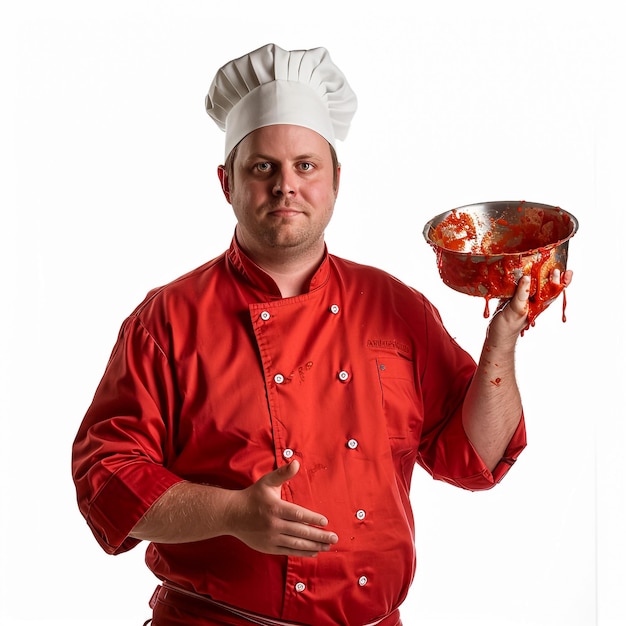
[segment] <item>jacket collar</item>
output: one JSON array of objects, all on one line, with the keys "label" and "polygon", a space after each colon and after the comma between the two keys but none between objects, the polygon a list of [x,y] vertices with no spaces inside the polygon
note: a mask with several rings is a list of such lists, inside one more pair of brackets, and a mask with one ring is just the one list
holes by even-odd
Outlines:
[{"label": "jacket collar", "polygon": [[[250,259],[238,243],[236,236],[233,236],[229,250],[227,252],[227,257],[232,269],[254,288],[271,299],[280,299],[282,296],[278,287],[272,278],[258,265]],[[319,266],[311,278],[307,287],[306,292],[311,292],[323,286],[328,280],[330,269],[329,254],[325,244],[323,258]]]}]

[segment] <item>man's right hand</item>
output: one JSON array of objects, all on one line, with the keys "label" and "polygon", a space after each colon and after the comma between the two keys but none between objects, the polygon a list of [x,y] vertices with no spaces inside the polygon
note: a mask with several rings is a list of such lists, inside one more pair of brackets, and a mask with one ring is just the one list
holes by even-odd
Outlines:
[{"label": "man's right hand", "polygon": [[321,552],[327,551],[339,540],[335,533],[323,530],[328,524],[327,518],[323,515],[286,501],[281,498],[281,486],[298,474],[300,463],[296,460],[265,475],[248,488],[230,493],[230,504],[225,514],[229,533],[257,551],[270,554],[305,557],[315,557]]}]

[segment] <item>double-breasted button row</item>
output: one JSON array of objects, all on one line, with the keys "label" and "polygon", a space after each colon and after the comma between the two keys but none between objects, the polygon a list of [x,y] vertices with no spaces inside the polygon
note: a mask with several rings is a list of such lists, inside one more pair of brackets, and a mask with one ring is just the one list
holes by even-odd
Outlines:
[{"label": "double-breasted button row", "polygon": [[[350,378],[350,374],[347,370],[342,370],[337,373],[337,377],[340,382],[347,382]],[[283,384],[285,381],[284,375],[280,373],[276,373],[273,377],[274,382],[279,385]]]},{"label": "double-breasted button row", "polygon": [[[333,304],[329,306],[328,310],[331,314],[336,315],[340,312],[340,308],[338,304]],[[268,321],[271,317],[271,313],[266,310],[262,310],[259,316],[262,321]]]},{"label": "double-breasted button row", "polygon": [[[357,440],[351,437],[346,443],[346,447],[350,450],[355,450],[358,448],[359,444]],[[282,454],[285,459],[289,459],[293,457],[294,453],[294,450],[290,448],[287,448],[283,450]]]},{"label": "double-breasted button row", "polygon": [[[306,590],[306,585],[303,581],[298,581],[294,586],[295,592],[301,593]],[[363,575],[359,577],[357,581],[358,585],[362,587],[367,585],[368,581],[367,577]]]}]

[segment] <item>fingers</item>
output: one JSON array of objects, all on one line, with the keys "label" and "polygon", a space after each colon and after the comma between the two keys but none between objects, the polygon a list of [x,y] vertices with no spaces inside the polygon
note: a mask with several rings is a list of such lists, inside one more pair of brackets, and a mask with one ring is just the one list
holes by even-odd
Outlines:
[{"label": "fingers", "polygon": [[294,513],[290,510],[286,512],[284,517],[288,521],[292,521],[300,524],[304,524],[322,527],[322,528],[327,526],[329,522],[327,518],[323,515],[295,505],[293,505],[295,509]]},{"label": "fingers", "polygon": [[285,521],[278,540],[277,541],[278,546],[293,555],[304,552],[314,555],[320,552],[326,552],[330,550],[331,546],[338,542],[338,537],[336,533],[325,531],[317,527],[299,522],[293,522]]},{"label": "fingers", "polygon": [[524,316],[527,314],[528,302],[530,295],[531,279],[529,275],[525,275],[520,278],[514,296],[511,300],[509,305],[518,316]]},{"label": "fingers", "polygon": [[566,270],[562,278],[562,282],[565,287],[568,287],[571,282],[572,282],[573,276],[573,271],[571,270]]},{"label": "fingers", "polygon": [[551,282],[557,285],[563,284],[565,288],[571,283],[573,276],[573,270],[566,270],[562,275],[560,270],[557,268],[552,271],[551,276]]},{"label": "fingers", "polygon": [[313,558],[317,556],[321,553],[329,552],[332,544],[325,542],[317,542],[289,536],[289,535],[282,536],[275,549],[270,553],[288,556],[292,556]]},{"label": "fingers", "polygon": [[[304,528],[308,528],[319,527],[323,528],[327,526],[329,522],[327,518],[321,514],[292,503],[285,502],[281,517],[287,522],[291,523],[295,526],[305,525]],[[310,534],[305,529],[299,536],[311,537],[314,536],[318,537],[318,540],[328,542],[330,536],[335,534],[320,530]]]}]

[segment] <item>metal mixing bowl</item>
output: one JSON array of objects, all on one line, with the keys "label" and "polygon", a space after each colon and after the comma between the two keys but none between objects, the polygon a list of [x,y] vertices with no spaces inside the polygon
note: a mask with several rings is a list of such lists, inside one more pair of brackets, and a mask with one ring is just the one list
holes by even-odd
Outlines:
[{"label": "metal mixing bowl", "polygon": [[554,269],[565,270],[567,266],[568,244],[578,229],[578,221],[573,215],[556,206],[522,201],[494,201],[463,206],[441,214],[427,222],[423,230],[424,237],[436,252],[438,269],[443,282],[454,290],[467,294],[487,298],[509,298],[513,296],[518,281],[524,273],[531,276],[531,298],[540,295]]}]

